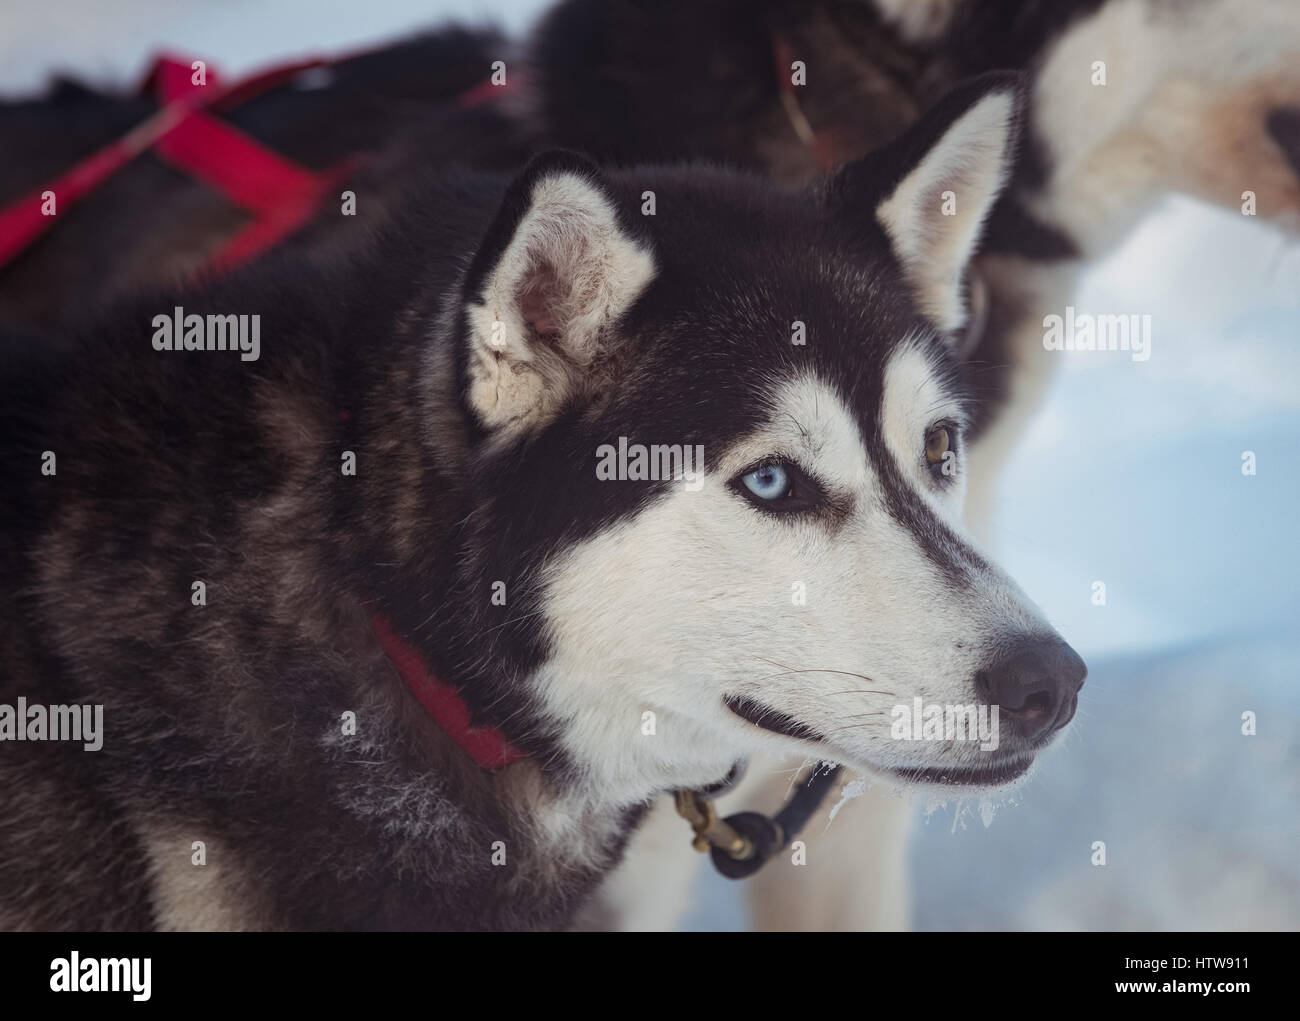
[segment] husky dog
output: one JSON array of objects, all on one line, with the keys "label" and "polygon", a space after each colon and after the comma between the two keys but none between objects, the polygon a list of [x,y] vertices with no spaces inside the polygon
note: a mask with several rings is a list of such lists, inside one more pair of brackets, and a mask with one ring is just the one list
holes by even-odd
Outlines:
[{"label": "husky dog", "polygon": [[[1018,76],[996,73],[958,88],[894,145],[806,192],[777,191],[757,178],[705,167],[603,170],[575,154],[542,154],[514,181],[472,175],[416,186],[387,231],[327,265],[275,260],[183,298],[184,316],[261,315],[259,358],[213,349],[155,350],[151,324],[183,302],[170,294],[132,304],[43,371],[37,355],[4,378],[3,657],[0,733],[0,915],[9,928],[546,928],[566,925],[618,858],[644,807],[660,792],[715,783],[740,759],[763,752],[824,757],[912,784],[999,785],[1019,775],[1073,715],[1084,664],[962,531],[966,407],[951,344],[966,315],[962,272],[1011,167],[1022,106]],[[890,719],[914,702],[999,708],[997,750],[949,738],[898,740]],[[623,443],[703,448],[700,477],[607,477],[599,450]],[[19,706],[102,706],[100,751],[35,733]],[[455,693],[473,726],[458,734],[403,682],[413,659]],[[484,769],[468,737],[495,732],[513,753]]]}]

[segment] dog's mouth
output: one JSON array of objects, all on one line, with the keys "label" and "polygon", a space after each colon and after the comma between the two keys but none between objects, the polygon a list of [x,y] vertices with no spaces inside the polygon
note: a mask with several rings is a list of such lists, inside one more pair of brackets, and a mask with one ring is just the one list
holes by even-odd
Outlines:
[{"label": "dog's mouth", "polygon": [[[997,761],[975,766],[916,766],[875,768],[909,784],[918,785],[979,788],[1004,786],[1023,776],[1033,764],[1034,755],[1030,753],[999,757]],[[828,745],[826,738],[814,729],[783,712],[744,696],[724,695],[723,702],[730,711],[750,724],[773,733],[797,739]]]},{"label": "dog's mouth", "polygon": [[733,695],[725,695],[723,701],[727,708],[742,719],[762,729],[781,735],[798,739],[825,743],[825,738],[813,729],[784,713],[746,697]]},{"label": "dog's mouth", "polygon": [[968,787],[995,787],[1002,786],[1024,775],[1033,763],[1033,754],[1021,755],[974,767],[958,766],[904,767],[890,767],[888,773],[911,784],[937,786]]}]

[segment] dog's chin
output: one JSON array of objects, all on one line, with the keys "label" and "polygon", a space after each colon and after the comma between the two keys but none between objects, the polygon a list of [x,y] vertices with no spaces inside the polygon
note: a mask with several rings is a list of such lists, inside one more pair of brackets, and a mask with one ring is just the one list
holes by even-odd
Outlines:
[{"label": "dog's chin", "polygon": [[919,788],[963,789],[972,792],[998,790],[1014,784],[1028,773],[1034,762],[1032,753],[1010,756],[1002,756],[990,762],[974,765],[949,765],[872,767],[873,772],[886,774],[891,780]]}]

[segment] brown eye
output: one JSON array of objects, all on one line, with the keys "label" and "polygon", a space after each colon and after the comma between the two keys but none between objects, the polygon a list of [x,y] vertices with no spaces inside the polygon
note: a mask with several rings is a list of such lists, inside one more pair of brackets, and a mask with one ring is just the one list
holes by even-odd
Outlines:
[{"label": "brown eye", "polygon": [[951,448],[951,439],[949,429],[944,426],[939,426],[930,430],[926,436],[925,446],[927,462],[932,465],[942,463],[945,455]]}]

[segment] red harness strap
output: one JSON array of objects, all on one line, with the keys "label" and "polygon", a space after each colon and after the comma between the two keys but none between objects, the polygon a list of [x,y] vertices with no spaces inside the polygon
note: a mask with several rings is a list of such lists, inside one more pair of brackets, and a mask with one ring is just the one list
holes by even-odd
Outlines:
[{"label": "red harness strap", "polygon": [[[312,217],[327,193],[333,190],[353,168],[349,160],[317,174],[286,159],[230,125],[200,109],[195,109],[155,143],[155,152],[170,164],[193,175],[254,216],[254,221],[228,240],[211,259],[209,269],[219,271],[238,265],[286,237]],[[194,85],[190,63],[165,57],[157,62],[152,78],[161,102],[167,106],[193,99],[221,83],[211,71],[207,85]],[[267,87],[288,77],[283,69],[271,72]],[[292,73],[300,73],[306,66],[298,65]]]},{"label": "red harness strap", "polygon": [[12,203],[0,211],[0,267],[5,266],[55,224],[57,216],[43,213],[44,192],[53,192],[57,209],[66,210],[176,126],[189,113],[188,104],[178,104],[160,110],[122,137],[76,165],[40,190]]},{"label": "red harness strap", "polygon": [[387,620],[376,613],[372,618],[372,627],[384,650],[408,688],[433,719],[480,767],[490,770],[500,769],[524,757],[523,753],[510,744],[500,730],[491,727],[471,728],[468,708],[456,688],[439,680],[428,669],[419,653],[395,634]]},{"label": "red harness strap", "polygon": [[160,110],[123,136],[73,167],[44,188],[0,210],[0,267],[8,263],[53,226],[59,216],[43,214],[43,192],[53,192],[60,214],[141,153],[153,147],[172,164],[200,177],[235,203],[259,218],[226,244],[214,259],[215,268],[226,268],[253,255],[287,235],[309,217],[322,196],[349,168],[344,164],[317,175],[286,160],[245,135],[204,112],[205,108],[230,108],[323,62],[314,60],[278,67],[230,86],[222,85],[210,70],[208,85],[191,85],[191,62],[165,57],[158,60],[146,80],[159,91]]},{"label": "red harness strap", "polygon": [[[207,85],[194,85],[191,61],[165,56],[157,61],[145,83],[156,91],[162,105],[154,115],[35,192],[0,210],[0,269],[9,263],[54,225],[59,216],[43,214],[44,193],[53,191],[59,215],[144,151],[152,148],[168,163],[197,177],[255,218],[222,246],[208,264],[213,271],[232,268],[279,242],[308,221],[324,199],[355,167],[355,160],[346,160],[318,173],[286,159],[207,111],[226,111],[255,96],[278,86],[307,70],[328,65],[327,60],[315,59],[282,65],[230,85],[223,85],[213,70],[206,70]],[[485,81],[452,100],[460,108],[476,107],[500,95],[504,88]]]}]

